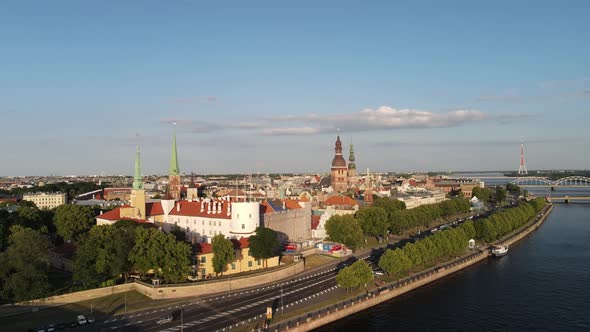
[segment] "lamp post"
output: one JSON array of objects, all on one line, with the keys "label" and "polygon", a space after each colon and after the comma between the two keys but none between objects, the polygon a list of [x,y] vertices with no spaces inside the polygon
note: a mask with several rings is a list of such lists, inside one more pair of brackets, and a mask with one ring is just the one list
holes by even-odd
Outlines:
[{"label": "lamp post", "polygon": [[127,291],[125,291],[124,296],[125,313],[127,312],[127,295],[126,297]]},{"label": "lamp post", "polygon": [[281,316],[283,316],[284,312],[283,294],[283,290],[282,285],[281,283],[281,289],[280,287],[281,295]]},{"label": "lamp post", "polygon": [[181,308],[181,322],[180,331],[182,332],[183,330],[183,308]]}]

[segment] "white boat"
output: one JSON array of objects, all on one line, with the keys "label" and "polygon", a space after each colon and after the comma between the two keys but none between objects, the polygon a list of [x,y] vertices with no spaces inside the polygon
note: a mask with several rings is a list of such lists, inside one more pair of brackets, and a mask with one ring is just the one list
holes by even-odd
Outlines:
[{"label": "white boat", "polygon": [[507,245],[505,246],[492,246],[492,251],[491,251],[494,256],[499,257],[506,255],[508,252],[508,247]]}]

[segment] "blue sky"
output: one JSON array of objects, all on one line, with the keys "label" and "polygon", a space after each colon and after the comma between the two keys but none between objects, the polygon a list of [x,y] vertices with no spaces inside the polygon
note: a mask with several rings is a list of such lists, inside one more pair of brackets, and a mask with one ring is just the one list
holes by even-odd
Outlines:
[{"label": "blue sky", "polygon": [[3,1],[0,5],[0,148],[3,154],[0,175],[73,174],[132,174],[135,144],[142,145],[143,171],[147,174],[167,172],[170,151],[171,121],[177,121],[180,171],[202,173],[245,172],[323,172],[329,169],[338,128],[346,145],[354,140],[358,168],[387,171],[518,169],[519,137],[525,136],[528,169],[589,168],[590,114],[590,2],[497,1],[487,3],[475,1],[419,1],[408,3],[389,1],[261,1],[206,2],[194,1],[50,1]]}]

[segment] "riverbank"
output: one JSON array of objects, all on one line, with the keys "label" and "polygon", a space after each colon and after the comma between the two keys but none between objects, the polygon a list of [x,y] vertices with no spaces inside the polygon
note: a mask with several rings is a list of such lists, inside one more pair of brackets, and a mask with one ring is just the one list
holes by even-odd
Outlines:
[{"label": "riverbank", "polygon": [[[328,306],[299,316],[288,321],[272,325],[270,331],[276,331],[290,330],[295,331],[309,331],[333,322],[394,298],[422,286],[466,268],[483,260],[490,256],[490,251],[488,245],[479,251],[453,260],[384,286],[376,290],[339,303]],[[541,226],[553,209],[553,205],[548,205],[525,225],[495,242],[496,244],[513,245]]]}]

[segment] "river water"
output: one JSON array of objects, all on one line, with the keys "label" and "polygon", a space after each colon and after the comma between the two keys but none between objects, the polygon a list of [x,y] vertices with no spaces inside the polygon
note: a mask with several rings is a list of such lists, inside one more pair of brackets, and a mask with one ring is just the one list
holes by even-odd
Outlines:
[{"label": "river water", "polygon": [[539,229],[513,246],[507,256],[500,258],[490,258],[473,266],[384,303],[321,328],[315,331],[590,331],[590,204],[556,204],[553,212]]}]

